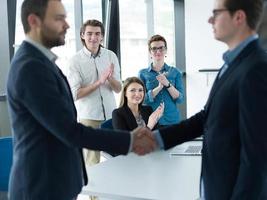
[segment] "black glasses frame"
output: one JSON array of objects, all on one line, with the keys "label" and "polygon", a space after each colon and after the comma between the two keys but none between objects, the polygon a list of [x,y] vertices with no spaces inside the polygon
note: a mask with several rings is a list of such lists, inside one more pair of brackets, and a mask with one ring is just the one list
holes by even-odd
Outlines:
[{"label": "black glasses frame", "polygon": [[166,46],[161,46],[159,47],[150,47],[150,51],[152,51],[154,53],[158,51],[159,50],[161,52],[165,51],[167,49]]},{"label": "black glasses frame", "polygon": [[219,14],[225,11],[230,11],[230,10],[226,8],[223,8],[219,9],[214,9],[212,12],[212,18],[216,18]]}]

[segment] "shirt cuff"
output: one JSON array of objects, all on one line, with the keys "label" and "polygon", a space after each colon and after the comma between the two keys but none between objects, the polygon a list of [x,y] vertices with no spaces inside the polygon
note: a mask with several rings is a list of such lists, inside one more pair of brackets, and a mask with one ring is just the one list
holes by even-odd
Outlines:
[{"label": "shirt cuff", "polygon": [[153,133],[158,144],[159,148],[160,149],[164,149],[164,144],[161,136],[159,130],[154,130]]},{"label": "shirt cuff", "polygon": [[147,93],[149,101],[150,102],[154,102],[154,99],[152,93],[153,90],[149,90]]},{"label": "shirt cuff", "polygon": [[128,153],[132,152],[133,144],[133,135],[131,131],[130,134],[130,143]]}]

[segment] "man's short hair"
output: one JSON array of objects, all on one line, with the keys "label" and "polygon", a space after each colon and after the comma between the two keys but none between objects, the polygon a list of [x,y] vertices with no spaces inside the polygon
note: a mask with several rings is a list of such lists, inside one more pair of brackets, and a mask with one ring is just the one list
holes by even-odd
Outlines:
[{"label": "man's short hair", "polygon": [[[30,27],[28,21],[28,17],[30,14],[34,14],[38,16],[42,21],[44,18],[46,13],[48,2],[51,0],[24,0],[21,7],[21,19],[23,26],[24,32],[27,33],[30,31]],[[57,0],[55,1],[59,1],[61,0]]]},{"label": "man's short hair", "polygon": [[160,41],[164,42],[165,47],[167,48],[167,44],[166,40],[163,36],[159,35],[153,35],[148,41],[148,49],[150,52],[151,44],[151,43],[156,41]]},{"label": "man's short hair", "polygon": [[85,43],[84,38],[83,40],[81,36],[84,34],[84,33],[87,26],[100,27],[102,36],[104,37],[105,33],[104,25],[102,24],[103,23],[95,19],[90,19],[92,20],[87,20],[82,26],[80,30],[80,35],[81,41],[85,47]]},{"label": "man's short hair", "polygon": [[256,30],[260,21],[263,9],[263,0],[225,0],[224,5],[232,14],[236,11],[238,10],[242,10],[245,12],[247,19],[247,23],[248,25],[252,30]]}]

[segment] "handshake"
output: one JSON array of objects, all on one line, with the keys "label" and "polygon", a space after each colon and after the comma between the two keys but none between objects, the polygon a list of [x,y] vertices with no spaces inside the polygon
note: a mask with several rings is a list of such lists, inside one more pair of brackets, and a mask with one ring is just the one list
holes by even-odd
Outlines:
[{"label": "handshake", "polygon": [[132,136],[132,146],[131,151],[139,155],[144,155],[149,153],[155,150],[157,147],[158,146],[155,138],[151,130],[146,127],[139,127],[135,129],[131,132]]}]

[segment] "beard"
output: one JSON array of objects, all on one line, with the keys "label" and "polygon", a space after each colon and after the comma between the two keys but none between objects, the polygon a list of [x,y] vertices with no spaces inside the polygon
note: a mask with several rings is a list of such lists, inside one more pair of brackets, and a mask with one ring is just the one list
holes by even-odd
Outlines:
[{"label": "beard", "polygon": [[50,49],[53,47],[60,46],[65,44],[65,39],[66,29],[60,32],[58,32],[50,27],[44,24],[43,23],[40,35],[41,37],[41,41],[44,46]]}]

